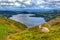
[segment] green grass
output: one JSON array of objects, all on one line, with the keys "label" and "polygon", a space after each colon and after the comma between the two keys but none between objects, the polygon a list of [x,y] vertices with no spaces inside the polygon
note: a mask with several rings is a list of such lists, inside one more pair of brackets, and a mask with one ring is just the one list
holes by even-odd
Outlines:
[{"label": "green grass", "polygon": [[27,26],[21,23],[17,22],[13,20],[0,17],[0,40],[7,40],[7,36],[11,34],[19,32],[24,30],[28,27]]},{"label": "green grass", "polygon": [[[53,25],[49,28],[50,32],[48,33],[44,33],[40,32],[40,30],[38,26],[37,26],[27,29],[26,25],[23,24],[10,19],[5,18],[1,18],[0,16],[0,40],[9,40],[9,39],[16,40],[60,40],[60,21],[59,21],[52,23]],[[8,35],[10,37],[7,39]],[[60,20],[59,18],[58,20]],[[56,20],[55,19],[55,21],[56,21]]]},{"label": "green grass", "polygon": [[7,35],[11,32],[13,32],[12,29],[13,28],[10,28],[6,25],[2,23],[0,23],[0,40],[6,40]]},{"label": "green grass", "polygon": [[43,33],[39,31],[41,30],[39,30],[38,26],[34,27],[20,33],[16,34],[13,34],[9,36],[13,39],[11,40],[60,40],[60,23],[59,23],[57,24],[56,24],[50,27],[52,28],[49,28],[50,32],[48,33]]}]

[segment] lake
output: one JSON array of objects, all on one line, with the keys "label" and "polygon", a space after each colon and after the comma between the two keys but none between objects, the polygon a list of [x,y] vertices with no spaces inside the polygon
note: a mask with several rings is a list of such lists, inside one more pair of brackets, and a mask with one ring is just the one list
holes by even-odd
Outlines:
[{"label": "lake", "polygon": [[14,15],[11,17],[9,18],[15,20],[24,24],[28,26],[29,27],[35,26],[38,25],[45,23],[45,19],[41,17],[31,17],[29,16],[34,16],[36,14],[16,14],[18,15]]}]

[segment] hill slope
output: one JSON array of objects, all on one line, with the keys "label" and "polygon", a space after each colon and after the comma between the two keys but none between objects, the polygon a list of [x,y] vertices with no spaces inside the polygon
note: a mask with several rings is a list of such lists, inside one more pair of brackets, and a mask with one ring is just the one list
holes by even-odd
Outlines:
[{"label": "hill slope", "polygon": [[26,25],[23,24],[10,19],[8,19],[0,17],[0,40],[7,40],[7,37],[9,34],[19,32],[25,30],[27,28]]},{"label": "hill slope", "polygon": [[[54,22],[52,23],[53,25],[51,25],[51,27],[49,28],[50,32],[49,33],[42,33],[42,32],[41,33],[39,29],[38,26],[26,30],[20,33],[17,34],[12,34],[12,35],[10,35],[10,37],[12,40],[60,40],[60,21]],[[56,20],[55,18],[54,20]],[[60,20],[60,18],[59,19]],[[55,23],[55,24],[54,23]]]}]

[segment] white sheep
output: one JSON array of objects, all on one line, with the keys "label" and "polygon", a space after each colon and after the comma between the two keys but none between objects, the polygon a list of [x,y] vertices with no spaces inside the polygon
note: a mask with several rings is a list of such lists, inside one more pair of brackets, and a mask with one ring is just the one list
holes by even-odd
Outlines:
[{"label": "white sheep", "polygon": [[39,27],[40,31],[45,33],[49,32],[49,29],[46,27],[42,27],[40,24]]}]

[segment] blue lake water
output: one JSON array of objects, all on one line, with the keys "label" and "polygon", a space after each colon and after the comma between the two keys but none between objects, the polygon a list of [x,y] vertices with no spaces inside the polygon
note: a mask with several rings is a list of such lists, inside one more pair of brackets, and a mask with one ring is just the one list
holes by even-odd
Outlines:
[{"label": "blue lake water", "polygon": [[29,17],[34,15],[35,14],[16,14],[18,15],[14,15],[11,17],[9,18],[15,20],[24,24],[28,26],[29,27],[35,26],[38,25],[45,23],[45,19],[41,17]]}]

